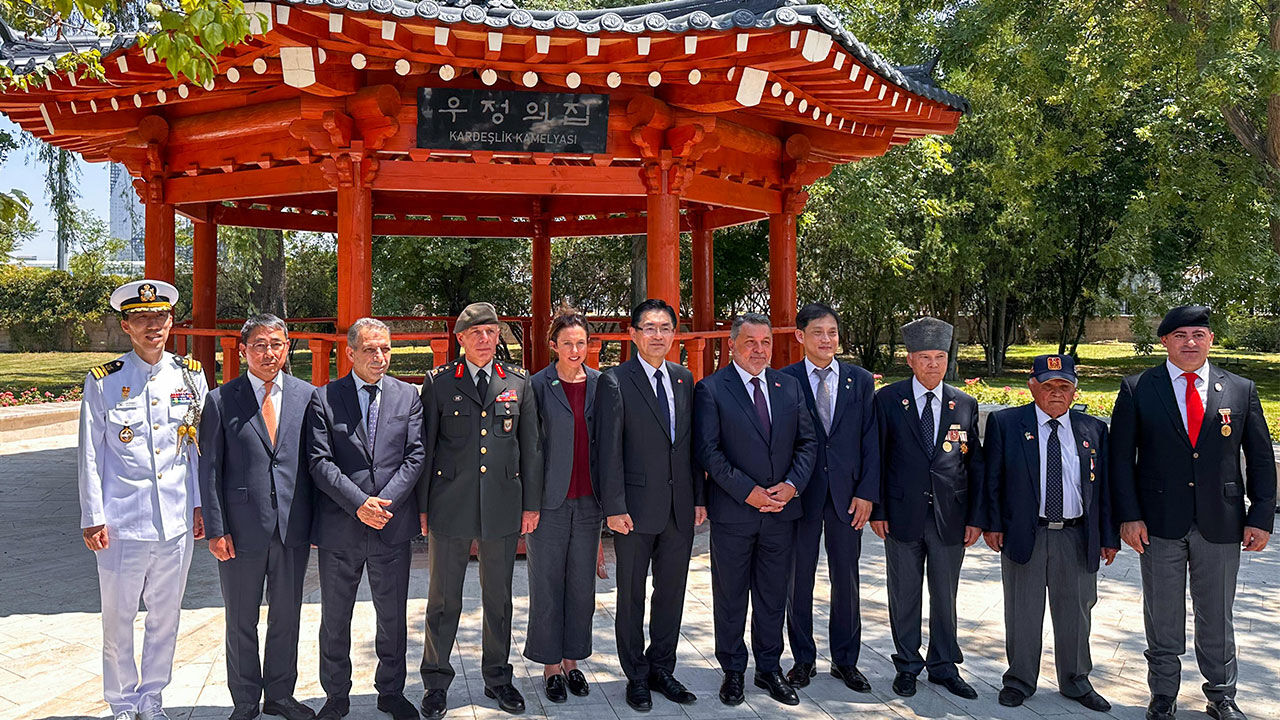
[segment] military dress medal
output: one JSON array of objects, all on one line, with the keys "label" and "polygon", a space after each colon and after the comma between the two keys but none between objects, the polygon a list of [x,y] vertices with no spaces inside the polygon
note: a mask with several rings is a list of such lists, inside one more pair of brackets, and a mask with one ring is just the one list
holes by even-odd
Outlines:
[{"label": "military dress medal", "polygon": [[1221,417],[1222,425],[1220,430],[1222,437],[1228,437],[1232,434],[1231,421],[1231,410],[1228,408],[1223,408],[1218,411]]}]

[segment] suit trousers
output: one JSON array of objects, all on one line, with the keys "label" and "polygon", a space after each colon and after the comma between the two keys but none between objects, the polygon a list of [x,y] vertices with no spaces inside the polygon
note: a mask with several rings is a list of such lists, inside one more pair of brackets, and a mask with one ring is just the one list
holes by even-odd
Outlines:
[{"label": "suit trousers", "polygon": [[[236,548],[235,557],[218,563],[219,578],[225,607],[227,683],[234,704],[256,704],[264,697],[269,702],[293,696],[297,678],[300,615],[303,585],[310,548],[309,544],[286,548],[276,531],[266,549],[251,551]],[[268,614],[264,656],[259,660],[258,623],[265,586],[268,602]]]},{"label": "suit trousers", "polygon": [[[104,698],[114,714],[162,707],[162,690],[170,683],[182,602],[193,549],[193,536],[188,532],[167,542],[111,539],[108,547],[96,553],[102,609]],[[134,626],[140,599],[147,609],[140,671],[135,663]]]},{"label": "suit trousers", "polygon": [[[896,670],[916,676],[927,666],[931,678],[938,680],[958,675],[957,665],[964,660],[958,643],[956,601],[961,568],[966,550],[961,542],[950,546],[941,540],[932,512],[927,516],[922,537],[914,541],[901,541],[888,534],[885,539],[886,571],[890,622],[895,651],[892,657]],[[926,578],[929,592],[929,644],[926,657],[920,655],[924,586]]]},{"label": "suit trousers", "polygon": [[816,659],[816,645],[813,627],[813,599],[819,552],[819,539],[825,540],[828,572],[831,591],[828,625],[828,640],[832,662],[841,666],[857,666],[861,639],[859,572],[862,533],[843,520],[828,494],[821,513],[816,517],[802,517],[796,524],[793,565],[787,613],[787,625],[790,648],[795,661],[813,663]]},{"label": "suit trousers", "polygon": [[[463,601],[463,587],[473,539],[448,536],[431,531],[428,542],[430,577],[426,613],[426,633],[423,658],[420,669],[425,690],[448,689],[456,673],[449,660],[455,643]],[[509,662],[512,618],[512,578],[519,533],[514,533],[497,539],[477,541],[483,620],[481,673],[486,687],[493,687],[511,683],[513,669]]]},{"label": "suit trousers", "polygon": [[795,521],[766,517],[751,523],[718,522],[712,523],[710,545],[716,659],[724,671],[746,672],[747,651],[744,637],[749,600],[751,609],[751,644],[757,672],[781,671],[780,660],[783,647],[783,629],[791,568]]},{"label": "suit trousers", "polygon": [[526,559],[529,587],[529,610],[524,657],[549,666],[565,660],[583,660],[592,652],[592,621],[595,608],[595,577],[602,517],[600,506],[592,495],[566,500],[556,509],[542,509],[537,529],[526,536]]},{"label": "suit trousers", "polygon": [[320,654],[319,667],[321,684],[328,697],[348,697],[352,686],[352,664],[350,655],[352,614],[362,574],[367,568],[372,602],[376,616],[375,650],[378,660],[374,685],[379,696],[403,693],[406,677],[407,626],[407,603],[411,556],[410,542],[387,546],[373,532],[367,532],[361,545],[343,550],[318,548],[318,565],[322,607],[319,637]]},{"label": "suit trousers", "polygon": [[1092,667],[1089,643],[1092,610],[1097,600],[1097,576],[1085,566],[1088,534],[1083,526],[1059,529],[1037,528],[1031,559],[1025,564],[1014,562],[1004,553],[1001,558],[1004,599],[1006,653],[1010,668],[1003,674],[1003,684],[1029,697],[1035,693],[1041,662],[1046,591],[1053,629],[1057,678],[1060,694],[1073,698],[1085,695],[1093,690],[1089,677]]},{"label": "suit trousers", "polygon": [[[674,672],[693,537],[692,527],[688,532],[678,529],[673,510],[666,526],[661,533],[652,534],[633,532],[626,535],[614,534],[618,599],[615,620],[615,632],[620,663],[627,678],[631,680],[646,680],[653,669]],[[649,615],[649,645],[646,650],[644,633],[646,589],[651,566],[654,586]]]},{"label": "suit trousers", "polygon": [[1180,684],[1181,666],[1180,656],[1186,651],[1186,594],[1188,572],[1194,616],[1194,648],[1200,671],[1205,680],[1202,690],[1211,702],[1236,696],[1237,667],[1232,608],[1235,596],[1241,549],[1240,542],[1222,543],[1208,542],[1194,526],[1185,537],[1178,539],[1150,537],[1150,543],[1140,558],[1143,592],[1144,617],[1148,647],[1144,654],[1148,662],[1148,684],[1153,694],[1177,696]]}]

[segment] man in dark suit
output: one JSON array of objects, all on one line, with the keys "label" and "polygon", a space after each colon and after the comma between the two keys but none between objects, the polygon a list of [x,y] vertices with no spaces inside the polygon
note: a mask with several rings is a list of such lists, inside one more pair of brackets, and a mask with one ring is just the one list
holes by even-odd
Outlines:
[{"label": "man in dark suit", "polygon": [[805,350],[805,359],[782,370],[799,380],[817,435],[816,458],[812,475],[800,498],[803,514],[797,522],[793,553],[793,569],[787,615],[788,636],[795,664],[786,677],[793,687],[806,687],[815,674],[816,648],[813,627],[813,598],[820,538],[825,538],[831,593],[828,638],[832,661],[831,673],[857,692],[869,692],[871,687],[857,667],[861,640],[858,563],[860,558],[862,531],[880,494],[880,472],[878,430],[874,410],[874,382],[872,374],[861,368],[834,360],[839,343],[839,321],[834,309],[816,302],[800,309],[796,319],[796,337]]},{"label": "man in dark suit", "polygon": [[[692,454],[693,376],[686,368],[665,360],[674,340],[677,316],[673,308],[662,300],[649,299],[634,307],[629,335],[637,350],[636,357],[603,373],[597,404],[599,491],[608,525],[614,532],[618,595],[615,628],[620,661],[627,678],[626,703],[638,711],[651,710],[651,686],[675,703],[692,704],[697,698],[673,677],[695,524],[703,523],[706,513],[701,497],[702,473],[695,469]],[[646,651],[644,639],[646,581],[652,565],[654,590],[650,620],[650,644]]]},{"label": "man in dark suit", "polygon": [[[316,714],[293,697],[297,676],[300,613],[310,542],[312,514],[312,489],[304,430],[305,414],[316,388],[282,371],[288,356],[287,327],[274,314],[250,317],[242,327],[239,349],[247,361],[248,373],[212,390],[206,398],[199,430],[199,477],[209,549],[220,562],[218,568],[225,608],[227,681],[234,705],[229,720],[252,720],[259,715],[259,701],[265,696],[264,713],[294,720],[310,720]],[[265,653],[260,663],[258,648],[258,620],[265,585],[269,606]]]},{"label": "man in dark suit", "polygon": [[[1214,337],[1209,328],[1209,310],[1201,306],[1182,306],[1169,311],[1156,331],[1168,353],[1166,362],[1123,380],[1112,417],[1111,466],[1116,515],[1124,542],[1140,554],[1147,642],[1148,682],[1152,696],[1147,713],[1148,720],[1170,720],[1175,716],[1181,669],[1180,656],[1185,652],[1186,588],[1189,573],[1195,620],[1195,648],[1210,716],[1219,720],[1241,720],[1245,717],[1236,705],[1237,668],[1232,613],[1241,550],[1259,552],[1268,545],[1276,508],[1276,475],[1271,440],[1254,383],[1210,364],[1207,359]],[[1239,465],[1243,450],[1245,470]]]},{"label": "man in dark suit", "polygon": [[755,658],[755,684],[783,704],[798,705],[798,696],[781,672],[780,658],[796,521],[803,513],[799,502],[792,502],[810,481],[816,453],[813,425],[800,383],[793,376],[767,368],[772,355],[772,330],[766,317],[751,312],[735,318],[730,330],[734,362],[699,382],[695,389],[694,440],[696,458],[712,480],[707,486],[709,518],[711,522],[711,561],[716,657],[724,673],[719,699],[728,706],[742,703],[747,651],[744,635],[749,598],[752,610],[752,648]]},{"label": "man in dark suit", "polygon": [[513,684],[510,661],[513,569],[519,535],[536,530],[543,497],[543,463],[537,405],[529,378],[519,369],[493,360],[502,332],[496,309],[489,303],[472,303],[459,316],[454,329],[465,356],[437,368],[423,380],[422,399],[425,415],[425,442],[430,458],[417,489],[421,510],[421,529],[427,537],[430,574],[423,659],[420,668],[425,690],[421,708],[427,720],[443,717],[447,708],[447,690],[456,674],[450,660],[461,613],[463,586],[473,541],[477,544],[484,624],[481,670],[487,696],[498,700],[500,708],[509,713],[524,712],[525,700]]},{"label": "man in dark suit", "polygon": [[[900,328],[913,378],[893,383],[876,392],[876,401],[881,443],[882,499],[872,512],[872,531],[884,540],[891,629],[895,646],[893,691],[902,697],[915,695],[917,675],[927,666],[930,680],[957,696],[972,700],[978,694],[957,672],[962,659],[957,637],[956,598],[965,549],[982,536],[976,518],[979,511],[983,456],[979,441],[977,401],[943,382],[947,370],[953,330],[951,324],[926,316]],[[920,657],[923,587],[926,576],[930,600],[928,658]]]},{"label": "man in dark suit", "polygon": [[379,709],[400,720],[417,718],[417,710],[404,696],[407,631],[406,611],[411,555],[410,541],[419,534],[418,505],[414,490],[426,457],[422,442],[423,411],[414,387],[386,375],[390,363],[391,341],[388,326],[373,318],[362,318],[350,326],[346,351],[353,371],[318,390],[309,410],[310,460],[313,482],[321,492],[316,494],[311,541],[317,546],[322,608],[320,634],[320,676],[328,699],[318,715],[323,720],[347,715],[351,685],[350,628],[353,608],[362,573],[367,569],[377,623],[375,648],[379,660],[375,678]]},{"label": "man in dark suit", "polygon": [[1002,706],[1017,707],[1035,692],[1041,659],[1044,612],[1046,591],[1054,629],[1055,655],[1059,692],[1090,710],[1107,713],[1112,706],[1092,688],[1089,677],[1092,667],[1089,644],[1092,611],[1097,599],[1097,572],[1101,557],[1110,565],[1119,549],[1118,526],[1113,523],[1107,468],[1107,429],[1105,423],[1082,412],[1070,410],[1077,383],[1074,360],[1067,355],[1044,355],[1035,357],[1029,387],[1035,402],[995,412],[988,419],[984,455],[986,472],[980,520],[988,546],[1002,554],[1006,651],[1009,664],[998,699]]}]

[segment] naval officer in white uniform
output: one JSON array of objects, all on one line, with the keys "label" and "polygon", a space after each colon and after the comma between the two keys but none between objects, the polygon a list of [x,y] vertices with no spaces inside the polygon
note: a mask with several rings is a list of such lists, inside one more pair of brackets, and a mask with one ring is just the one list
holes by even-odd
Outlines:
[{"label": "naval officer in white uniform", "polygon": [[[160,695],[170,680],[181,607],[194,540],[203,538],[197,468],[196,428],[208,386],[198,361],[165,352],[178,291],[166,281],[142,280],[121,285],[111,296],[112,307],[121,312],[121,327],[130,338],[134,349],[120,358],[91,370],[85,381],[79,431],[79,492],[84,543],[96,553],[102,605],[104,696],[116,720],[167,720]],[[140,671],[135,663],[134,624],[141,598],[147,610]]]}]

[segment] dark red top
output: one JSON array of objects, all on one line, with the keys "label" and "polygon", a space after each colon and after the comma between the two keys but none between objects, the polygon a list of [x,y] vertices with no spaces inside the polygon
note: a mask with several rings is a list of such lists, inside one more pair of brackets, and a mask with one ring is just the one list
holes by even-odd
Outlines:
[{"label": "dark red top", "polygon": [[586,382],[568,383],[562,381],[560,385],[564,390],[574,417],[574,451],[570,483],[566,499],[572,499],[589,496],[593,494],[590,472],[590,443],[585,415],[586,393]]}]

